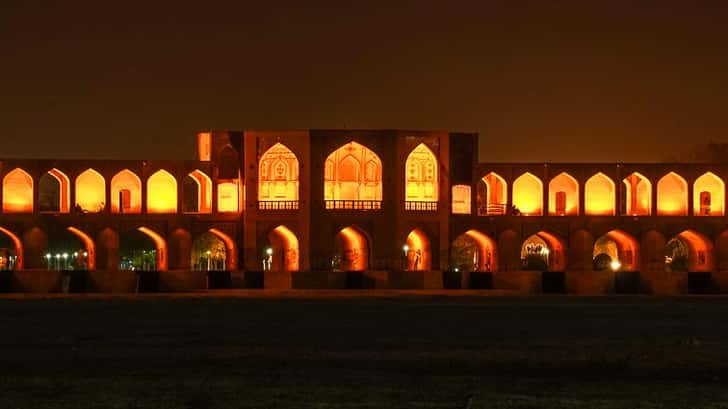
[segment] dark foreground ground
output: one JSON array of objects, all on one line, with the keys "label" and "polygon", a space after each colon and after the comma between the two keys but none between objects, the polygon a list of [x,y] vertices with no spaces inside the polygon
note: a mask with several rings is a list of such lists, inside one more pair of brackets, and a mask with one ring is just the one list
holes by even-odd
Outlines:
[{"label": "dark foreground ground", "polygon": [[411,295],[380,293],[365,297],[357,293],[288,294],[284,296],[251,292],[225,295],[43,298],[0,298],[0,408],[464,408],[469,395],[475,408],[728,408],[728,298],[710,297],[657,298],[649,297],[576,298],[562,297],[506,298],[425,294]]}]

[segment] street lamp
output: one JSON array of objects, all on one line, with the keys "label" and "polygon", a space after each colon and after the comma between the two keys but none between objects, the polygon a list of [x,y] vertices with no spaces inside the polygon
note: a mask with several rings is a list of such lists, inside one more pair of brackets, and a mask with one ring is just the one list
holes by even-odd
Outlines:
[{"label": "street lamp", "polygon": [[211,267],[211,251],[209,250],[206,251],[207,259],[207,271],[210,271]]},{"label": "street lamp", "polygon": [[68,269],[68,262],[67,264],[68,257],[68,253],[63,253],[64,265],[64,269]]},{"label": "street lamp", "polygon": [[47,261],[47,269],[50,270],[51,268],[51,257],[52,257],[50,253],[47,253],[45,256],[45,257]]},{"label": "street lamp", "polygon": [[616,272],[616,271],[620,269],[621,265],[621,263],[617,260],[613,260],[610,264],[611,269]]},{"label": "street lamp", "polygon": [[56,266],[55,266],[57,270],[60,270],[60,261],[61,255],[62,254],[58,253],[55,255],[56,261]]}]

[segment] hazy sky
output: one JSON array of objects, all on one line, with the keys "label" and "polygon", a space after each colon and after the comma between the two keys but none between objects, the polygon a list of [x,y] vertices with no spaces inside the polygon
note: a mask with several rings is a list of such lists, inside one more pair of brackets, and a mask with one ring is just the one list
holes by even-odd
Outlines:
[{"label": "hazy sky", "polygon": [[47,1],[36,3],[7,0],[0,2],[0,157],[193,158],[195,132],[206,129],[287,128],[397,128],[478,131],[481,136],[481,161],[656,161],[709,140],[728,142],[728,5],[682,1],[480,1],[400,2],[336,1],[168,2]]}]

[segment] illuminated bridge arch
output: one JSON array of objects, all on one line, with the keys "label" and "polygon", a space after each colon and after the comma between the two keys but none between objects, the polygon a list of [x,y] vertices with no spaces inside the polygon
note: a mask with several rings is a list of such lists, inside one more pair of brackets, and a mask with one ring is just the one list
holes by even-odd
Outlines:
[{"label": "illuminated bridge arch", "polygon": [[33,178],[21,168],[15,168],[4,176],[2,185],[3,191],[3,213],[32,213],[34,208],[33,193]]},{"label": "illuminated bridge arch", "polygon": [[202,213],[204,214],[211,213],[212,207],[212,182],[209,176],[197,168],[184,177],[183,182],[182,191],[183,197],[182,211],[186,213]]},{"label": "illuminated bridge arch", "polygon": [[365,233],[356,227],[350,226],[342,229],[337,233],[335,240],[334,258],[332,261],[332,266],[334,270],[349,271],[360,271],[369,269],[370,249],[369,241]]},{"label": "illuminated bridge arch", "polygon": [[66,174],[59,170],[54,168],[42,175],[38,183],[38,204],[40,212],[49,213],[69,213],[70,209],[70,180]]},{"label": "illuminated bridge arch", "polygon": [[683,271],[696,272],[711,272],[715,265],[713,244],[709,238],[702,234],[693,230],[685,230],[669,240],[665,246],[665,270],[677,272]]},{"label": "illuminated bridge arch", "polygon": [[693,205],[693,214],[697,216],[723,216],[725,204],[725,186],[723,180],[711,172],[707,172],[694,181]]},{"label": "illuminated bridge arch", "polygon": [[597,271],[609,269],[627,271],[639,271],[640,249],[639,244],[635,238],[629,234],[621,230],[616,229],[610,231],[595,241],[593,252],[594,270]]},{"label": "illuminated bridge arch", "polygon": [[[292,204],[295,202],[296,209],[299,198],[299,162],[296,156],[288,147],[281,143],[276,143],[267,150],[261,157],[259,161],[258,184],[258,202],[288,202]],[[276,205],[269,204],[262,204],[261,208],[269,208]]]},{"label": "illuminated bridge arch", "polygon": [[106,192],[105,179],[100,173],[93,169],[89,168],[77,176],[75,182],[75,204],[83,213],[97,213],[103,211],[105,208]]},{"label": "illuminated bridge arch", "polygon": [[566,172],[563,172],[553,178],[549,183],[549,215],[579,215],[579,185],[576,179]]},{"label": "illuminated bridge arch", "polygon": [[128,169],[124,169],[112,177],[110,186],[111,196],[111,209],[112,213],[141,213],[142,192],[141,194],[142,187],[140,178],[133,172]]},{"label": "illuminated bridge arch", "polygon": [[611,178],[600,172],[587,179],[585,186],[585,214],[590,215],[604,215],[611,216],[615,215],[615,185]]},{"label": "illuminated bridge arch", "polygon": [[556,271],[563,271],[566,265],[565,250],[565,244],[560,238],[551,233],[545,231],[541,231],[527,238],[523,243],[521,249],[521,257],[523,268],[527,270]]},{"label": "illuminated bridge arch", "polygon": [[[81,230],[74,227],[68,227],[67,230],[72,233],[80,239],[83,244],[87,254],[85,258],[86,265],[88,270],[95,270],[96,266],[96,248],[93,240],[86,233]],[[78,255],[78,257],[83,257],[83,255]]]},{"label": "illuminated bridge arch", "polygon": [[451,246],[451,266],[462,271],[483,271],[492,272],[497,271],[498,267],[497,247],[495,241],[488,236],[477,230],[471,229],[458,236],[453,242]]},{"label": "illuminated bridge arch", "polygon": [[406,242],[406,246],[404,249],[404,256],[406,257],[405,270],[414,271],[426,271],[431,269],[432,259],[430,240],[426,233],[420,229],[414,229],[407,235]]},{"label": "illuminated bridge arch", "polygon": [[688,185],[684,178],[674,172],[670,172],[661,178],[657,184],[657,211],[658,215],[671,216],[684,216],[688,214]]},{"label": "illuminated bridge arch", "polygon": [[477,185],[477,213],[479,216],[486,215],[502,215],[506,214],[507,200],[507,183],[501,176],[494,172],[490,172],[481,179]]},{"label": "illuminated bridge arch", "polygon": [[147,213],[177,213],[177,182],[172,174],[163,169],[160,169],[150,176],[147,181]]},{"label": "illuminated bridge arch", "polygon": [[165,239],[158,233],[153,230],[143,226],[136,229],[151,239],[154,243],[157,252],[156,257],[156,269],[159,271],[166,271],[168,264],[167,244]]},{"label": "illuminated bridge arch", "polygon": [[529,172],[526,172],[517,178],[513,183],[513,205],[519,210],[521,215],[528,216],[535,215],[539,216],[543,214],[543,183],[539,178]]},{"label": "illuminated bridge arch", "polygon": [[325,205],[327,209],[358,209],[367,210],[380,208],[382,199],[382,163],[378,155],[365,146],[353,141],[339,148],[330,154],[325,161],[324,182],[324,193]]},{"label": "illuminated bridge arch", "polygon": [[11,231],[5,228],[0,226],[0,232],[8,237],[12,241],[14,248],[16,258],[14,266],[14,270],[22,270],[24,267],[24,254],[22,240],[21,242],[20,238]]},{"label": "illuminated bridge arch", "polygon": [[624,189],[624,201],[625,205],[623,209],[625,215],[638,216],[650,216],[652,209],[652,184],[644,175],[635,172],[623,179]]},{"label": "illuminated bridge arch", "polygon": [[299,271],[300,267],[300,248],[298,239],[294,233],[284,225],[279,225],[270,231],[267,237],[270,244],[271,254],[271,270],[276,271],[292,272]]},{"label": "illuminated bridge arch", "polygon": [[426,144],[420,142],[409,154],[405,163],[405,203],[418,202],[428,202],[435,203],[439,201],[438,190],[439,182],[438,161],[434,154]]}]

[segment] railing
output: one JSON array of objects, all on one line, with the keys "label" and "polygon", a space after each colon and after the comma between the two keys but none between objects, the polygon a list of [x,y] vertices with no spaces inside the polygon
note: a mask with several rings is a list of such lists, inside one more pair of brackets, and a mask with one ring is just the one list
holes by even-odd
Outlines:
[{"label": "railing", "polygon": [[422,201],[405,201],[404,206],[405,210],[412,211],[438,211],[438,202],[434,201],[430,202]]},{"label": "railing", "polygon": [[362,210],[381,210],[381,201],[377,200],[324,200],[325,209],[339,209]]},{"label": "railing", "polygon": [[291,201],[258,201],[258,210],[295,210],[299,209],[299,201],[295,200]]}]

